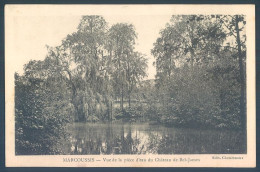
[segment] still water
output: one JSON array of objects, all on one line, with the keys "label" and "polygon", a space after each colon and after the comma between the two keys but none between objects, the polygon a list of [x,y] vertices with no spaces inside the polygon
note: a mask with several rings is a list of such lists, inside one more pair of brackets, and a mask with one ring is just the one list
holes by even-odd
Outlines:
[{"label": "still water", "polygon": [[218,154],[228,153],[232,154],[241,153],[246,153],[245,138],[241,132],[232,130],[209,130],[183,129],[171,127],[167,127],[160,125],[150,125],[146,123],[75,123],[67,128],[70,134],[70,135],[65,147],[65,152],[68,154],[145,154]]}]

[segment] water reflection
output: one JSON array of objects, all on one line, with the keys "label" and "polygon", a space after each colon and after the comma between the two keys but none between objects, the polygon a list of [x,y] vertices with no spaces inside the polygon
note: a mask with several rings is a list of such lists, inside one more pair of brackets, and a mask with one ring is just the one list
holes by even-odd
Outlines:
[{"label": "water reflection", "polygon": [[198,130],[169,128],[157,125],[141,124],[122,124],[108,123],[106,124],[76,123],[68,128],[71,134],[71,135],[67,144],[66,149],[67,154],[199,154],[203,153],[207,154],[230,153],[236,154],[237,153],[246,153],[245,139],[241,132],[235,131]]}]

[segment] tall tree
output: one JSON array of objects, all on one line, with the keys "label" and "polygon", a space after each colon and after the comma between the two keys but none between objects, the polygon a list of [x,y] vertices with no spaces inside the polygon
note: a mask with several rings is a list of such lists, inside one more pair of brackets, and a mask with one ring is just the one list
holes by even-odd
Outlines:
[{"label": "tall tree", "polygon": [[122,111],[124,108],[124,95],[127,79],[126,80],[127,58],[131,57],[129,56],[133,51],[135,43],[135,40],[137,36],[133,25],[129,24],[121,23],[117,24],[116,24],[111,27],[108,34],[109,38],[108,46],[112,61],[115,65],[114,66],[113,76],[115,92],[117,92],[120,96],[120,105]]},{"label": "tall tree", "polygon": [[80,89],[76,96],[77,100],[77,104],[80,104],[79,110],[80,120],[86,120],[91,113],[95,113],[97,104],[101,106],[105,100],[107,105],[108,103],[107,92],[105,92],[104,87],[105,86],[104,82],[107,82],[107,70],[105,69],[106,61],[108,56],[104,55],[106,52],[104,47],[106,43],[106,36],[107,24],[103,17],[99,16],[83,16],[78,27],[78,31],[72,34],[67,36],[66,40],[63,41],[63,45],[69,53],[70,57],[73,61],[74,67],[73,71],[77,80],[81,80],[77,84]]},{"label": "tall tree", "polygon": [[142,79],[146,76],[147,60],[148,59],[144,58],[144,55],[138,52],[133,52],[132,54],[128,54],[126,70],[126,80],[128,92],[128,107],[131,107],[131,94],[133,90],[133,89],[137,87],[137,83],[138,85]]},{"label": "tall tree", "polygon": [[240,15],[233,15],[235,16],[227,15],[223,15],[225,16],[218,17],[218,19],[221,23],[227,30],[227,34],[228,34],[231,40],[235,39],[234,43],[233,41],[227,42],[226,48],[232,50],[230,51],[235,52],[233,56],[237,57],[239,66],[240,82],[240,115],[242,122],[242,127],[246,129],[246,89],[245,70],[246,50],[246,44],[245,46],[246,39],[246,35],[245,31],[246,23],[244,16]]}]

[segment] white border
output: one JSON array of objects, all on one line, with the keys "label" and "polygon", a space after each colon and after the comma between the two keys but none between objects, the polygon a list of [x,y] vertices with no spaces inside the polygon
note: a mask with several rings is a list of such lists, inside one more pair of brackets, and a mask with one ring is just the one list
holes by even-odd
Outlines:
[{"label": "white border", "polygon": [[[5,123],[6,129],[6,166],[11,167],[256,167],[256,126],[255,81],[255,5],[6,5],[5,8],[5,83],[6,93],[5,91],[6,119]],[[15,69],[11,66],[15,61],[15,57],[11,57],[9,53],[14,50],[9,48],[12,35],[8,34],[10,29],[15,29],[15,26],[11,18],[18,15],[21,16],[54,16],[59,15],[64,17],[74,15],[88,15],[86,14],[107,15],[139,15],[192,14],[244,14],[247,18],[247,27],[246,31],[247,35],[247,94],[247,147],[247,154],[237,155],[216,155],[219,156],[228,156],[243,157],[243,160],[213,160],[211,154],[200,155],[196,154],[188,155],[86,155],[50,156],[15,156],[14,147],[15,136],[14,129],[14,73]],[[103,160],[103,157],[112,158],[146,158],[177,158],[200,158],[199,162],[157,162],[129,163],[116,162],[106,163],[102,161],[96,161],[92,163],[63,162],[63,157],[92,158]]]}]

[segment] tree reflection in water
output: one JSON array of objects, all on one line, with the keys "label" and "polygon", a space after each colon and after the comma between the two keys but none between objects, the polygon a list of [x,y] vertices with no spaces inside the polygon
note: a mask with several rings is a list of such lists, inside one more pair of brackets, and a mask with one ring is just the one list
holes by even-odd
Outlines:
[{"label": "tree reflection in water", "polygon": [[141,124],[116,124],[112,123],[102,124],[76,123],[69,129],[71,136],[66,146],[67,154],[141,154],[211,154],[246,153],[246,145],[243,144],[245,139],[242,134],[238,131],[203,130],[169,128],[157,125]]}]

